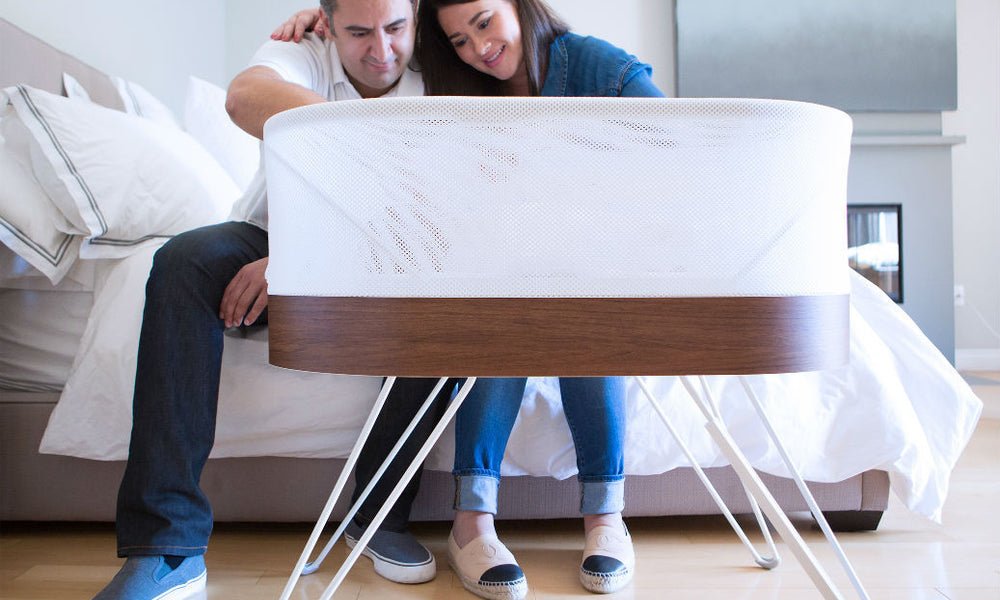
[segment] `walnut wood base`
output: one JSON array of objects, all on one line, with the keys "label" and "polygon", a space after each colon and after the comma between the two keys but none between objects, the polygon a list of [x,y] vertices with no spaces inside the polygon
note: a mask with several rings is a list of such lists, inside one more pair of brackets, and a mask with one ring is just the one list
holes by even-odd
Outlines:
[{"label": "walnut wood base", "polygon": [[348,374],[417,377],[462,376],[599,376],[737,374],[779,373],[818,370],[845,365],[848,359],[849,296],[680,298],[390,298],[269,296],[270,363],[297,370]]}]

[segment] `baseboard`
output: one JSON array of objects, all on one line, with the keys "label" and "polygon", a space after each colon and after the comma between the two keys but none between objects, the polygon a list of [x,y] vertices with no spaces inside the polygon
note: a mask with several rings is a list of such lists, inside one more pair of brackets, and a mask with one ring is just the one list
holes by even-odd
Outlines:
[{"label": "baseboard", "polygon": [[956,369],[960,371],[1000,371],[1000,348],[979,348],[961,349],[955,350],[955,359]]}]

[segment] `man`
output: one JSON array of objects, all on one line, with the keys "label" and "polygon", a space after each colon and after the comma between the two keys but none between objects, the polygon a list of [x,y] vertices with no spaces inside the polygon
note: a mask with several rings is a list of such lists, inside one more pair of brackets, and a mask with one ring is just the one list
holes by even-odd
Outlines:
[{"label": "man", "polygon": [[[263,170],[259,172],[231,214],[232,221],[187,232],[170,240],[157,252],[147,284],[133,404],[133,425],[128,463],[119,492],[117,522],[118,556],[128,558],[120,571],[95,600],[180,600],[203,595],[207,575],[203,558],[213,524],[210,504],[199,488],[200,474],[214,442],[224,328],[266,322],[267,208]],[[260,138],[267,118],[283,110],[320,102],[424,93],[419,75],[407,69],[414,41],[414,0],[321,0],[332,30],[326,40],[310,37],[300,44],[269,42],[260,48],[248,68],[231,81],[226,107],[235,123]],[[419,473],[366,550],[378,573],[396,582],[415,583],[431,580],[435,571],[434,558],[406,529]],[[362,453],[356,472],[356,496],[368,482],[433,385],[425,380],[400,380]],[[426,417],[381,483],[347,529],[349,545],[358,538],[438,419],[446,399],[442,396]]]}]

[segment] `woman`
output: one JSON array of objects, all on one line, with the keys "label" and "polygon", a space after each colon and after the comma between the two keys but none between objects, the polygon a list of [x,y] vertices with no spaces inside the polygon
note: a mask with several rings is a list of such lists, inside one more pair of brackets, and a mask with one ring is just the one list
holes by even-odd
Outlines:
[{"label": "woman", "polygon": [[[428,95],[504,96],[664,96],[650,79],[651,67],[604,41],[572,34],[541,0],[420,0],[418,7],[415,53]],[[498,539],[494,527],[501,462],[525,387],[525,379],[481,378],[456,417],[456,517],[449,540],[449,560],[468,590],[486,599],[519,600],[528,594],[525,577],[513,556]],[[620,516],[624,505],[624,395],[621,380],[613,378],[560,378],[564,409],[576,448],[586,540],[579,578],[586,589],[599,593],[613,593],[628,584],[634,574],[634,555],[630,537]],[[299,38],[303,29],[301,12],[272,35],[276,39]]]},{"label": "woman", "polygon": [[[427,95],[528,96],[664,96],[650,79],[651,67],[606,42],[569,33],[567,28],[541,0],[421,0],[418,6],[415,58],[421,69]],[[561,378],[560,383],[565,414],[574,438],[582,492],[581,503],[587,540],[579,577],[586,590],[608,594],[622,588],[633,578],[634,562],[631,540],[620,516],[624,503],[624,396],[621,380],[609,378]],[[490,553],[489,544],[506,551],[496,538],[493,521],[501,459],[524,391],[525,379],[480,379],[459,413],[456,428],[456,518],[449,541],[449,558],[468,589],[484,597],[522,597],[527,587],[518,585],[519,568],[508,554],[506,596],[490,592],[502,586],[486,585],[503,576],[486,573],[477,580],[474,565],[490,565],[481,555]]]}]

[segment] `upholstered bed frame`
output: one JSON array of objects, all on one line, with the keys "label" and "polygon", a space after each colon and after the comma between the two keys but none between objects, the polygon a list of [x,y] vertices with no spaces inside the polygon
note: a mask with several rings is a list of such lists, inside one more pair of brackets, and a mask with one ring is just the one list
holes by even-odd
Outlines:
[{"label": "upholstered bed frame", "polygon": [[[39,442],[59,394],[55,392],[25,392],[0,389],[0,520],[114,521],[115,499],[124,464],[39,454]],[[344,460],[267,457],[211,459],[201,480],[219,521],[314,521]],[[0,87],[22,83],[58,93],[62,91],[62,72],[69,73],[86,86],[95,102],[121,110],[122,105],[108,76],[0,19]],[[651,516],[717,514],[716,507],[690,468],[680,468],[656,476],[630,476],[626,483],[627,516]],[[809,485],[835,529],[874,529],[887,505],[889,478],[884,471],[869,471],[838,483]],[[500,518],[519,519],[578,517],[576,478],[560,481],[545,477],[509,477],[501,488]],[[415,520],[450,520],[453,489],[450,473],[426,470],[413,514]],[[734,512],[749,512],[750,507],[734,473],[729,467],[707,469],[711,479]],[[791,511],[808,510],[791,480],[761,475],[784,509]],[[342,514],[346,507],[342,501],[334,515]]]}]

